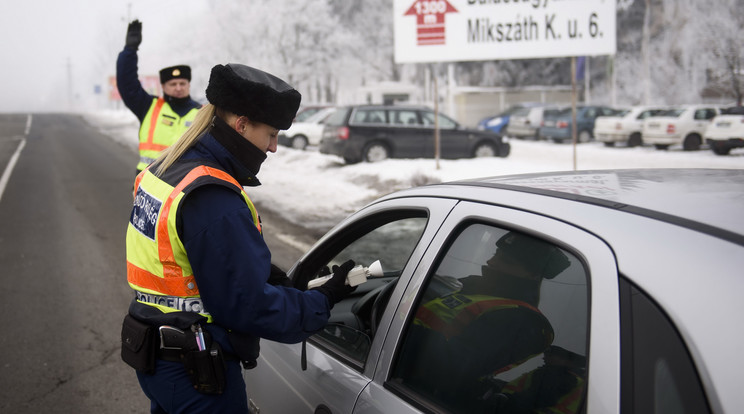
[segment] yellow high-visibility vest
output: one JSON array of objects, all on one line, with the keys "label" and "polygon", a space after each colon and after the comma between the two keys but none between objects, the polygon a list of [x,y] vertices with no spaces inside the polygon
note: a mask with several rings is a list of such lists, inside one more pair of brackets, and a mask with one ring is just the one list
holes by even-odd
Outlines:
[{"label": "yellow high-visibility vest", "polygon": [[241,185],[230,175],[217,168],[196,163],[176,163],[167,170],[162,178],[155,175],[147,168],[136,177],[134,191],[134,203],[127,230],[126,241],[127,273],[128,284],[136,291],[139,302],[158,308],[163,312],[186,311],[195,311],[208,317],[211,323],[211,317],[202,306],[195,308],[185,308],[182,306],[190,306],[200,298],[199,291],[183,244],[179,237],[176,225],[176,218],[179,205],[187,193],[204,184],[219,184],[224,185],[240,193],[251,211],[253,220],[260,233],[261,226],[256,209]]},{"label": "yellow high-visibility vest", "polygon": [[192,124],[199,109],[195,107],[182,117],[177,114],[163,98],[154,98],[152,103],[140,127],[139,134],[139,152],[140,158],[137,168],[140,171],[145,169],[149,164],[155,160],[161,151],[175,143]]}]

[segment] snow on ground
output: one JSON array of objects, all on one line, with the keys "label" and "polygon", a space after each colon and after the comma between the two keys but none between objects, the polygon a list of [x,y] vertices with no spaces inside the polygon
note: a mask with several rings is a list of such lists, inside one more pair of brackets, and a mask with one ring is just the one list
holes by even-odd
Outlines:
[{"label": "snow on ground", "polygon": [[[392,191],[417,185],[471,178],[536,172],[573,170],[574,147],[570,144],[556,144],[551,142],[511,140],[512,150],[509,158],[488,158],[453,160],[440,160],[438,164],[432,159],[414,159],[388,160],[378,163],[361,163],[347,166],[341,158],[322,154],[312,148],[302,151],[280,146],[277,153],[270,155],[257,176],[264,185],[248,189],[248,194],[255,203],[277,212],[290,221],[310,228],[327,229],[349,214],[378,197]],[[599,143],[579,144],[576,150],[577,170],[656,168],[725,168],[744,169],[744,149],[733,150],[729,156],[718,156],[707,150],[685,152],[678,148],[662,151],[649,147],[624,148],[608,148]],[[111,138],[136,152],[139,123],[129,111],[88,112],[82,116]]]}]

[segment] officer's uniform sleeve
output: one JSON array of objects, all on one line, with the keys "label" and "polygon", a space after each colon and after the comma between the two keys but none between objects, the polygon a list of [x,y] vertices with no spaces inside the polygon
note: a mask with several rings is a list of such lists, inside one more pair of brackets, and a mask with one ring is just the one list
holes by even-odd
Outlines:
[{"label": "officer's uniform sleeve", "polygon": [[140,83],[138,76],[138,58],[137,51],[126,47],[118,54],[117,63],[117,87],[123,102],[137,117],[142,122],[146,115],[152,103],[154,96],[147,93]]},{"label": "officer's uniform sleeve", "polygon": [[271,253],[252,220],[250,211],[241,196],[226,187],[214,185],[205,185],[188,194],[181,207],[181,236],[205,307],[216,323],[225,328],[251,334],[271,340],[288,343],[296,343],[310,336],[325,326],[330,315],[330,306],[327,297],[318,291],[302,291],[292,288],[271,285],[266,283],[270,273]]}]

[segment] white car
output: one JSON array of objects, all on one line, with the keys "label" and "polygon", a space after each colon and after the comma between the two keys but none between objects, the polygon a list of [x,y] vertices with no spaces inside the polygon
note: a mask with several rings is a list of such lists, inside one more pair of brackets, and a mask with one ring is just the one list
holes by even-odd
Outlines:
[{"label": "white car", "polygon": [[705,140],[713,152],[718,155],[728,155],[731,149],[739,147],[744,147],[744,107],[738,106],[725,109],[723,113],[715,117],[706,129],[705,136]]},{"label": "white car", "polygon": [[613,146],[617,143],[624,143],[629,147],[635,147],[643,144],[642,133],[643,121],[647,118],[662,111],[659,107],[634,106],[616,115],[598,117],[595,122],[594,133],[596,140],[602,142],[607,146]]},{"label": "white car", "polygon": [[542,123],[544,110],[549,107],[545,105],[535,106],[522,108],[513,113],[510,117],[509,123],[506,129],[506,135],[510,137],[537,139],[539,138],[539,129]]},{"label": "white car", "polygon": [[666,110],[648,118],[643,121],[642,138],[644,143],[652,144],[658,149],[667,149],[673,145],[681,145],[685,151],[692,151],[700,149],[705,131],[713,118],[721,112],[719,107],[712,105],[687,105]]},{"label": "white car", "polygon": [[277,142],[281,145],[289,146],[293,148],[303,150],[309,145],[317,146],[321,138],[324,126],[324,121],[337,109],[333,107],[327,107],[316,112],[303,121],[300,122],[296,121],[286,130],[280,131]]},{"label": "white car", "polygon": [[582,413],[597,414],[655,413],[740,413],[744,404],[740,368],[744,366],[741,328],[744,257],[744,170],[704,169],[650,169],[646,170],[604,170],[530,174],[427,185],[387,195],[348,217],[317,242],[288,272],[296,288],[304,289],[327,268],[350,259],[370,268],[369,279],[332,308],[329,323],[303,345],[263,341],[257,367],[243,372],[252,413],[346,413],[350,414],[479,413]]}]

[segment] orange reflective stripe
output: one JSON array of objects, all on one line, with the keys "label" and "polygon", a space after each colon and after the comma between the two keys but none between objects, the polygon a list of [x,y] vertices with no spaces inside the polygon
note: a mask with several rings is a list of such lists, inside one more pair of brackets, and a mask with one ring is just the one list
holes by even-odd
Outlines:
[{"label": "orange reflective stripe", "polygon": [[146,169],[142,171],[136,176],[134,185],[133,190],[133,198],[136,197],[136,193],[139,187],[146,170],[148,169]]},{"label": "orange reflective stripe", "polygon": [[[161,278],[145,270],[138,267],[127,261],[127,270],[128,282],[140,287],[158,292],[168,293],[169,295],[186,297],[193,296],[198,296],[199,292],[194,279],[194,276],[184,277],[176,279],[172,278]],[[193,285],[193,289],[188,288],[189,283]]]},{"label": "orange reflective stripe", "polygon": [[584,385],[584,380],[578,376],[574,375],[579,383],[570,394],[560,399],[558,403],[555,408],[560,412],[565,413],[573,413],[576,411],[576,407],[571,407],[572,404],[576,404],[581,397],[583,393]]},{"label": "orange reflective stripe", "polygon": [[149,129],[147,143],[152,144],[155,130],[157,125],[157,121],[161,110],[165,102],[164,98],[158,98],[150,122],[150,127]]},{"label": "orange reflective stripe", "polygon": [[[141,151],[146,150],[150,150],[161,151],[169,147],[166,145],[158,144],[150,142],[139,143],[139,150]],[[152,134],[150,134],[148,139],[151,140],[152,138]]]},{"label": "orange reflective stripe", "polygon": [[[191,170],[179,183],[174,189],[164,203],[157,229],[159,258],[163,266],[163,273],[165,278],[176,277],[183,277],[182,268],[176,263],[168,229],[168,217],[175,198],[190,184],[200,177],[208,175],[229,182],[234,185],[242,192],[243,188],[235,179],[228,174],[220,170],[202,165]],[[259,231],[261,230],[260,225],[256,219],[256,224]]]}]

